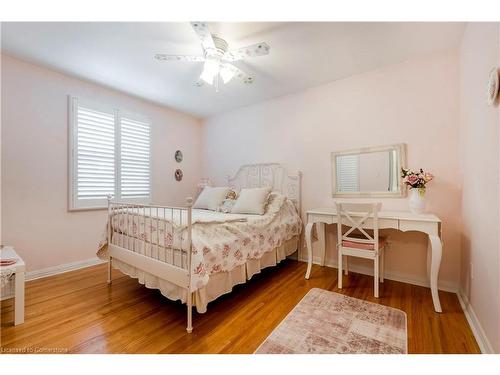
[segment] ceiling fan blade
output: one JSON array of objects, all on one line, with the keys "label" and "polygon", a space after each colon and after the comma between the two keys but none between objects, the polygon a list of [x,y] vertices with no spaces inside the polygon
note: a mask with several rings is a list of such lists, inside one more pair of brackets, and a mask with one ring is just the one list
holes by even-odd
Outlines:
[{"label": "ceiling fan blade", "polygon": [[205,51],[208,50],[216,50],[215,45],[211,34],[207,24],[206,22],[201,22],[197,21],[199,22],[191,22],[191,25],[199,38],[201,41],[202,46]]},{"label": "ceiling fan blade", "polygon": [[204,57],[200,56],[186,55],[177,55],[159,54],[155,54],[154,58],[161,61],[180,61],[197,62],[201,62],[205,60]]},{"label": "ceiling fan blade", "polygon": [[231,64],[228,63],[224,65],[226,68],[231,70],[234,74],[234,78],[236,78],[240,80],[245,84],[252,84],[254,81],[253,77],[252,77],[240,69],[235,66]]},{"label": "ceiling fan blade", "polygon": [[263,42],[252,45],[229,51],[224,55],[224,59],[228,61],[235,61],[243,59],[249,57],[254,57],[266,55],[270,52],[270,46]]}]

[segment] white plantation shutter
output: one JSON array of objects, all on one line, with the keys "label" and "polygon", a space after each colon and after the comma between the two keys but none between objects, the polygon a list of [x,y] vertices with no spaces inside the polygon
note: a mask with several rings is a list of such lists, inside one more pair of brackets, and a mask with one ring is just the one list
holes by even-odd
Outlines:
[{"label": "white plantation shutter", "polygon": [[151,195],[150,161],[151,145],[150,124],[144,120],[139,121],[131,116],[122,116],[120,111],[81,101],[75,97],[70,97],[70,179],[69,193],[70,199],[69,206],[70,210],[79,209],[99,208],[107,206],[107,196],[111,195],[116,198],[144,202],[149,200]]},{"label": "white plantation shutter", "polygon": [[125,117],[121,117],[121,157],[120,172],[121,198],[150,198],[150,127],[148,123],[135,120]]},{"label": "white plantation shutter", "polygon": [[355,192],[359,191],[359,155],[343,155],[337,157],[336,161],[337,165],[337,190],[340,192]]},{"label": "white plantation shutter", "polygon": [[108,193],[114,196],[116,179],[115,170],[115,113],[111,110],[107,111],[97,110],[76,102],[74,110],[74,125],[73,129],[74,139],[73,151],[74,165],[73,208],[88,208],[105,204]]}]

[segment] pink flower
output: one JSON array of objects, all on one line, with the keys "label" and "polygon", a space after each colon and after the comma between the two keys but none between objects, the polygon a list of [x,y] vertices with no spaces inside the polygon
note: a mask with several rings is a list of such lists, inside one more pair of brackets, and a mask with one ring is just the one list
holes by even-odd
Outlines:
[{"label": "pink flower", "polygon": [[225,244],[223,248],[222,255],[223,258],[225,258],[229,256],[230,249],[229,245]]},{"label": "pink flower", "polygon": [[216,264],[214,265],[213,265],[211,273],[217,273],[222,271],[222,268],[220,264]]},{"label": "pink flower", "polygon": [[243,256],[242,252],[239,250],[237,250],[234,255],[237,260],[240,261],[242,260]]},{"label": "pink flower", "polygon": [[407,178],[409,184],[413,185],[418,182],[419,178],[415,175],[409,175]]},{"label": "pink flower", "polygon": [[205,268],[203,263],[199,263],[199,265],[195,268],[194,272],[195,274],[199,274],[201,276],[205,276],[206,272]]}]

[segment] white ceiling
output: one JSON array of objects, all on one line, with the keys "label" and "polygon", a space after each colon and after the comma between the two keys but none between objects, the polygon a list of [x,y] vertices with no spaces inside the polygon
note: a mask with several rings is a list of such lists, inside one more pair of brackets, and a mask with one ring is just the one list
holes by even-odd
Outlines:
[{"label": "white ceiling", "polygon": [[205,117],[342,78],[406,60],[416,56],[458,47],[464,28],[464,23],[373,23],[307,22],[208,23],[211,31],[227,40],[230,50],[259,42],[267,42],[272,47],[269,55],[233,63],[253,76],[255,80],[252,85],[244,85],[235,79],[222,87],[217,94],[212,86],[197,87],[193,84],[198,78],[202,68],[202,62],[159,62],[152,57],[156,53],[202,55],[201,46],[189,23],[59,23],[47,22],[43,23],[2,23],[1,37],[2,51],[25,60],[40,64],[200,117]]}]

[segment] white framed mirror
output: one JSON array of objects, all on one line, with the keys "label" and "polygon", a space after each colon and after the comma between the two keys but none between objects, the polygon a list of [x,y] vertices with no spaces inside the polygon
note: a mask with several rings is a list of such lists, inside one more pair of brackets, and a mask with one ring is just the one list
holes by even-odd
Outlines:
[{"label": "white framed mirror", "polygon": [[332,152],[331,157],[332,179],[332,193],[333,197],[402,197],[406,195],[406,189],[403,185],[400,178],[401,168],[406,166],[406,144],[396,144],[393,145],[363,148],[336,152]]}]

